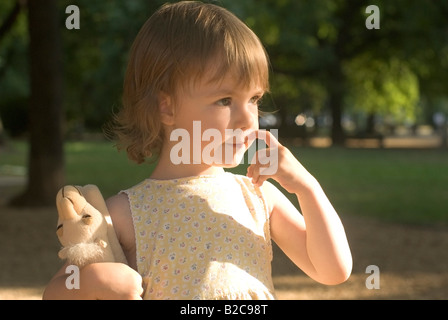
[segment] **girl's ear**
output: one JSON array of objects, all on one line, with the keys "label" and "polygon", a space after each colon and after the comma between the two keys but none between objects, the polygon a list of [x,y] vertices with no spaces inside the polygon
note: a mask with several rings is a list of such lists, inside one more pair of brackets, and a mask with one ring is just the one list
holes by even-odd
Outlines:
[{"label": "girl's ear", "polygon": [[158,104],[159,110],[159,111],[162,123],[168,126],[170,126],[174,125],[174,110],[173,99],[167,94],[163,92],[160,92],[158,98],[159,106]]}]

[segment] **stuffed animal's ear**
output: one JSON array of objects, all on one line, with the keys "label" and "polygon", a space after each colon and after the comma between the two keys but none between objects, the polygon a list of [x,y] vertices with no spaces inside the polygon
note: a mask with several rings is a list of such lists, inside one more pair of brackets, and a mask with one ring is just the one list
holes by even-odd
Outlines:
[{"label": "stuffed animal's ear", "polygon": [[56,231],[57,236],[60,238],[63,236],[63,225],[62,223],[58,225]]},{"label": "stuffed animal's ear", "polygon": [[82,187],[81,186],[80,190],[88,203],[89,203],[96,209],[104,215],[108,212],[107,207],[105,203],[105,201],[99,189],[96,185],[87,185]]},{"label": "stuffed animal's ear", "polygon": [[88,214],[84,214],[82,217],[82,220],[84,224],[88,225],[92,224],[93,220],[92,216]]},{"label": "stuffed animal's ear", "polygon": [[70,185],[62,187],[57,195],[56,200],[56,204],[60,220],[69,220],[77,217],[83,209],[87,203],[79,187]]}]

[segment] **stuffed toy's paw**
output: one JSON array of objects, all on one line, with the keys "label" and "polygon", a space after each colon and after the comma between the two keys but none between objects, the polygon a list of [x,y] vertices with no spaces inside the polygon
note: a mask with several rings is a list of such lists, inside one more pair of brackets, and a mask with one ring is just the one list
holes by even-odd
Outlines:
[{"label": "stuffed toy's paw", "polygon": [[126,263],[125,257],[117,238],[104,200],[98,188],[93,185],[88,185],[83,187],[77,186],[65,186],[57,193],[56,202],[58,213],[57,235],[63,247],[59,253],[59,257],[63,259],[67,259],[68,263],[75,264],[80,267],[90,263],[99,262],[121,262]]}]

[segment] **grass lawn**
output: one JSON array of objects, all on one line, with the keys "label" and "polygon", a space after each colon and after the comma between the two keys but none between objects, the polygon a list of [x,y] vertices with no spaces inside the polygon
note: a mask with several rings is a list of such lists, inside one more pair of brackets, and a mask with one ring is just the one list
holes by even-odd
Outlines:
[{"label": "grass lawn", "polygon": [[[337,210],[342,215],[347,214],[369,216],[395,222],[435,225],[448,225],[448,153],[439,150],[383,149],[308,148],[307,148],[291,147],[291,150],[306,168],[318,179]],[[130,162],[125,153],[118,153],[109,142],[68,142],[66,148],[67,184],[97,184],[105,197],[112,195],[139,182],[150,175],[153,165],[149,164],[137,165]],[[0,175],[22,173],[26,163],[26,145],[21,142],[13,142],[8,150],[0,151]],[[232,171],[245,174],[246,165],[242,165]],[[290,199],[296,201],[291,195]]]},{"label": "grass lawn", "polygon": [[448,224],[448,153],[434,149],[425,150],[379,149],[345,149],[341,148],[319,149],[305,149],[293,148],[293,153],[300,159],[302,163],[320,182],[338,212],[343,213],[376,217],[385,220],[397,222],[425,224]]}]

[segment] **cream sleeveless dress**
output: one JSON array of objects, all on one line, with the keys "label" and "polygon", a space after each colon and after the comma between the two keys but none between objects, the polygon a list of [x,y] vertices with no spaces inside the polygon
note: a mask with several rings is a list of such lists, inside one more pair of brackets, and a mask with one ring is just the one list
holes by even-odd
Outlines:
[{"label": "cream sleeveless dress", "polygon": [[272,251],[269,226],[269,215],[264,198],[259,188],[254,187],[249,178],[226,172],[221,174],[165,180],[147,179],[132,188],[122,191],[127,194],[130,204],[135,231],[138,272],[142,275],[144,286],[144,299],[275,299],[271,273]]}]

